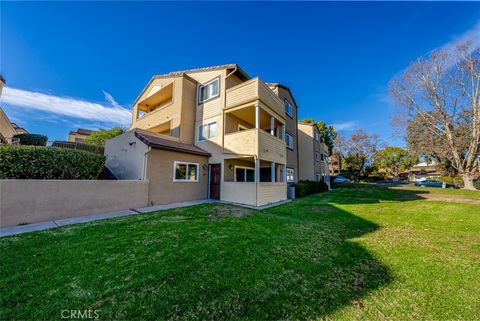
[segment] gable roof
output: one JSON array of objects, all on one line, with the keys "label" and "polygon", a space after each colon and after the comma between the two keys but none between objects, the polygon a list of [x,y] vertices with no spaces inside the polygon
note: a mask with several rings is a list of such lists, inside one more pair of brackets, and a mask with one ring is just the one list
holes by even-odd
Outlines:
[{"label": "gable roof", "polygon": [[236,64],[222,64],[224,65],[219,65],[199,68],[189,69],[171,72],[163,74],[159,74],[155,75],[151,78],[147,84],[134,101],[132,105],[135,105],[140,98],[146,91],[150,85],[155,79],[164,78],[184,77],[196,83],[198,82],[187,74],[191,73],[204,72],[209,71],[227,69],[235,69],[235,72],[240,74],[247,79],[251,78],[247,73]]},{"label": "gable roof", "polygon": [[212,155],[208,152],[194,145],[163,138],[158,134],[157,134],[136,128],[133,129],[135,136],[148,146],[159,149],[168,150],[186,153],[190,154],[194,154],[208,157]]},{"label": "gable roof", "polygon": [[277,87],[282,88],[286,90],[287,90],[291,97],[296,108],[298,109],[298,104],[297,104],[293,95],[289,87],[279,83],[265,83],[270,87]]}]

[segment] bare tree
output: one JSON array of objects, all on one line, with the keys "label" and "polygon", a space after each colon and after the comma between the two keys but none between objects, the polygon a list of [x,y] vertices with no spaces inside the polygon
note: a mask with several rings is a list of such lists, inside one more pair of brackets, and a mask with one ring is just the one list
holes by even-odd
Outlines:
[{"label": "bare tree", "polygon": [[345,163],[347,170],[353,171],[358,179],[365,168],[368,165],[373,162],[373,157],[377,151],[380,145],[378,134],[370,134],[364,130],[360,129],[356,131],[348,138],[338,136],[335,141],[335,148],[341,155],[346,164]]},{"label": "bare tree", "polygon": [[407,113],[402,114],[406,116],[408,148],[415,154],[434,157],[450,164],[462,178],[466,189],[475,189],[473,182],[474,174],[479,158],[480,132],[480,50],[469,43],[464,43],[453,47],[444,48],[431,53],[428,59],[420,58],[409,66],[403,73],[390,82],[390,95],[400,105],[406,108]]}]

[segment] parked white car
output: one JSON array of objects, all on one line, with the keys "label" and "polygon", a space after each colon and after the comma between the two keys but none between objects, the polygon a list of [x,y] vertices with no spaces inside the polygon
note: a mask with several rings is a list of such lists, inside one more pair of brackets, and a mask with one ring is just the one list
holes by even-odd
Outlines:
[{"label": "parked white car", "polygon": [[340,184],[343,183],[351,183],[351,180],[341,176],[337,176],[336,178],[335,176],[334,183]]}]

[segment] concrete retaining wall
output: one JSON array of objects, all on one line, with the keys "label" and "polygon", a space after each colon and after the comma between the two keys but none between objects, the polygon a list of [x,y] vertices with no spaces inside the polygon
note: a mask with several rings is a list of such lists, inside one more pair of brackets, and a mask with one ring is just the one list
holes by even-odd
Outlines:
[{"label": "concrete retaining wall", "polygon": [[148,198],[149,182],[137,180],[110,181],[106,180],[13,180],[0,180],[0,227],[14,226],[20,224],[62,219],[77,216],[102,213],[127,209],[144,207],[148,206]]}]

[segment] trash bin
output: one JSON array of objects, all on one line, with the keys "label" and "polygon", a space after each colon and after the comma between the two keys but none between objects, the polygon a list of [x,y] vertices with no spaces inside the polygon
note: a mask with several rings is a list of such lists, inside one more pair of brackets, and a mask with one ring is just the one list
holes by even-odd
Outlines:
[{"label": "trash bin", "polygon": [[290,199],[295,199],[295,187],[293,186],[288,186],[287,189],[287,198]]}]

